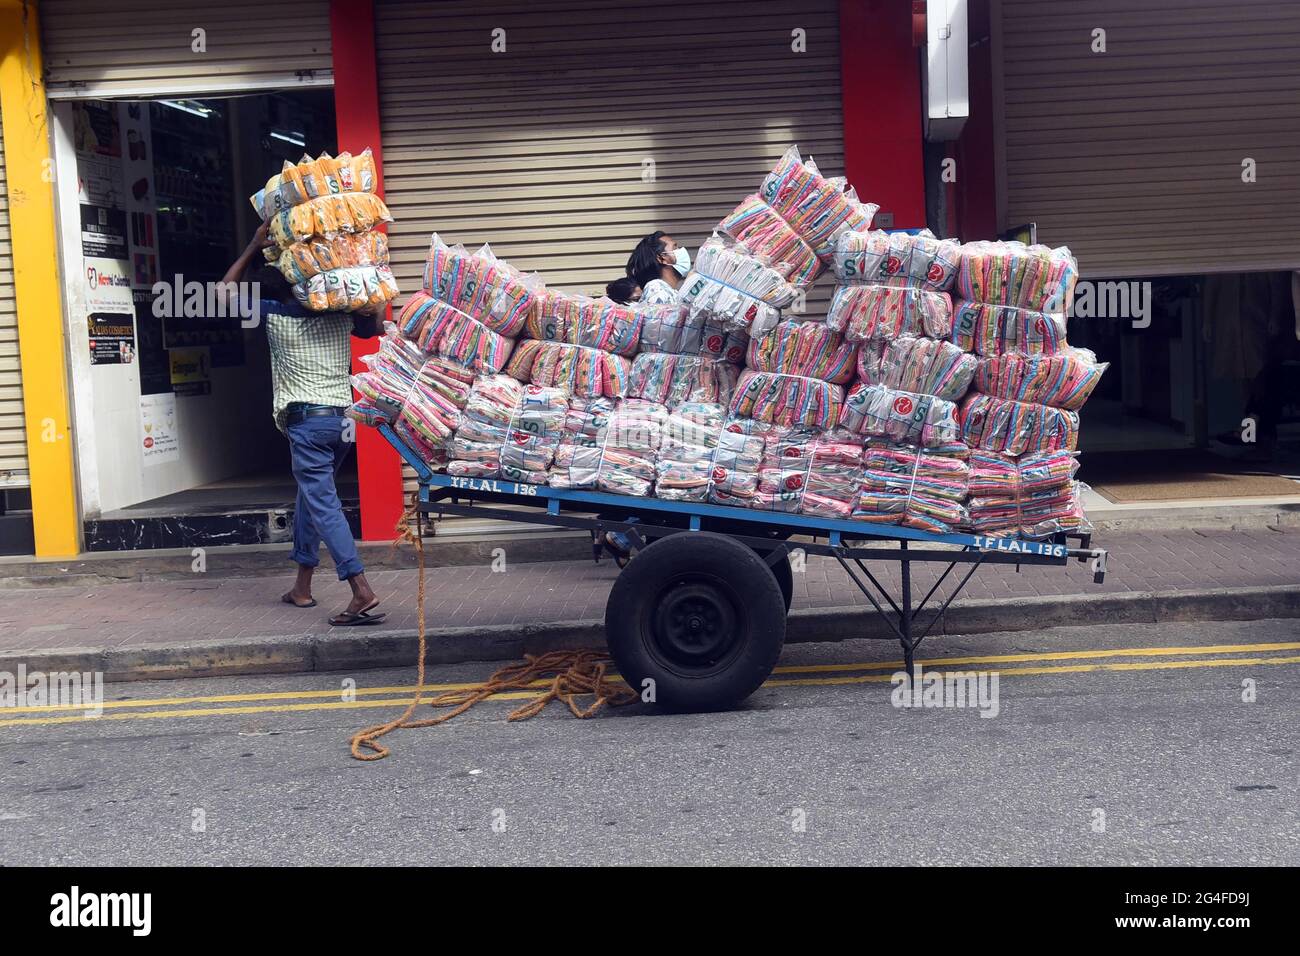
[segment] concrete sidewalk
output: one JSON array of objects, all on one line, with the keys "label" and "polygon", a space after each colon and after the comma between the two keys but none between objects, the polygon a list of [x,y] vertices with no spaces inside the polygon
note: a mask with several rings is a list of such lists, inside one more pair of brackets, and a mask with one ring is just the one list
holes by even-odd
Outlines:
[{"label": "concrete sidewalk", "polygon": [[[196,573],[183,580],[0,590],[0,670],[25,662],[29,669],[97,669],[116,679],[377,666],[414,662],[416,571],[378,569],[371,578],[389,616],[382,626],[331,629],[326,618],[347,602],[348,589],[323,567],[315,594],[321,606],[301,611],[278,600],[290,583],[289,573],[223,578]],[[1092,620],[1239,619],[1300,616],[1300,530],[1242,531],[1152,531],[1105,535],[1094,542],[1112,553],[1105,584],[1095,586],[1088,566],[1073,561],[1066,567],[981,567],[935,634],[1027,629]],[[514,562],[507,549],[504,570],[494,572],[489,564],[428,569],[426,610],[432,661],[499,659],[544,646],[586,646],[599,643],[607,592],[618,571],[611,562]],[[832,559],[809,556],[805,572],[796,574],[790,640],[831,640],[885,631],[868,617],[869,603]],[[923,595],[940,572],[940,566],[913,565],[917,589]],[[897,587],[897,565],[882,562],[871,569],[887,586]]]}]

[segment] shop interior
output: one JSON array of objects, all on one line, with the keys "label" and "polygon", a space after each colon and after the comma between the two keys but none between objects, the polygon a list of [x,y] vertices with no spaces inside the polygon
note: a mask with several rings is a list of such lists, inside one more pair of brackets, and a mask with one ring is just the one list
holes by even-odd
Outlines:
[{"label": "shop interior", "polygon": [[[262,327],[242,328],[238,316],[192,315],[154,317],[152,293],[142,291],[155,280],[183,276],[185,282],[218,282],[260,222],[248,199],[287,161],[337,150],[332,90],[303,90],[211,99],[163,99],[122,104],[88,104],[120,110],[124,131],[119,151],[126,157],[125,202],[151,195],[155,223],[130,228],[156,229],[156,235],[131,238],[153,243],[157,258],[144,265],[133,261],[136,317],[134,361],[140,396],[169,391],[175,396],[177,460],[145,472],[165,477],[151,487],[123,488],[113,496],[105,465],[112,448],[98,450],[102,511],[86,517],[86,550],[180,546],[196,543],[251,543],[279,539],[292,531],[276,512],[292,508],[296,493],[286,442],[273,426],[269,354]],[[130,382],[120,373],[91,368],[96,405],[102,392],[130,392]],[[355,459],[349,459],[337,482],[347,510],[355,516],[359,504]],[[147,152],[137,125],[147,110]],[[190,354],[200,356],[198,371],[184,361]],[[148,159],[145,176],[130,162]],[[78,164],[81,171],[84,144],[78,143]]]},{"label": "shop interior", "polygon": [[[1300,413],[1300,346],[1296,336],[1298,317],[1288,272],[1161,277],[1136,282],[1151,282],[1150,324],[1132,319],[1071,317],[1067,336],[1072,345],[1090,349],[1111,365],[1081,415],[1082,479],[1108,503],[1119,505],[1205,499],[1272,498],[1300,495]],[[1247,435],[1243,421],[1259,414],[1277,419],[1276,441],[1266,428]]]}]

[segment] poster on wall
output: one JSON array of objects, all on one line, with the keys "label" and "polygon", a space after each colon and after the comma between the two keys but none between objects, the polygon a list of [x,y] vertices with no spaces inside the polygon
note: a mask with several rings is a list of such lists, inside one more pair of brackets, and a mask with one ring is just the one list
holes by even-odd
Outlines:
[{"label": "poster on wall", "polygon": [[82,245],[83,256],[107,258],[124,261],[128,259],[127,228],[127,216],[124,210],[83,203],[80,208]]},{"label": "poster on wall", "polygon": [[94,312],[88,318],[91,365],[118,364],[131,364],[135,355],[134,313],[106,313]]},{"label": "poster on wall", "polygon": [[76,101],[73,105],[73,137],[77,160],[79,194],[82,202],[109,208],[121,208],[124,198],[123,187],[121,130],[118,113],[118,104],[98,101]]},{"label": "poster on wall", "polygon": [[180,459],[176,420],[176,399],[174,394],[141,395],[140,402],[141,443],[143,463],[147,466],[179,461]]},{"label": "poster on wall", "polygon": [[177,395],[188,396],[208,395],[211,391],[209,352],[207,348],[187,348],[183,349],[172,349],[168,352],[170,360],[170,378],[173,392]]}]

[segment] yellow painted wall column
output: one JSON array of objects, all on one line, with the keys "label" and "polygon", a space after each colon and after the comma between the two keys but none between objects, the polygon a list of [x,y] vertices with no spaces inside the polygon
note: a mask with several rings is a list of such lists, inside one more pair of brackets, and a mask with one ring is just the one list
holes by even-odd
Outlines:
[{"label": "yellow painted wall column", "polygon": [[81,525],[77,501],[73,440],[71,432],[68,373],[57,252],[52,162],[49,141],[49,109],[44,86],[36,6],[31,0],[0,0],[0,110],[2,114],[19,342],[36,552],[39,557],[72,556],[80,552]]}]

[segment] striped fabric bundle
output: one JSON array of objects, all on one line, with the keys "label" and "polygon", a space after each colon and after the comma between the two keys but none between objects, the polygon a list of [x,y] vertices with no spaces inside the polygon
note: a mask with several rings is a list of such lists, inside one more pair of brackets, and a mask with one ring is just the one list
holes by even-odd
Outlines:
[{"label": "striped fabric bundle", "polygon": [[977,368],[977,359],[949,342],[913,336],[904,336],[893,340],[867,343],[860,347],[857,359],[858,376],[864,382],[916,393],[927,394],[951,401],[959,400],[968,390]]},{"label": "striped fabric bundle", "polygon": [[967,497],[970,469],[964,458],[970,453],[964,446],[956,445],[936,449],[875,442],[869,442],[865,457],[861,490],[854,512],[854,518],[884,524],[895,524],[935,533],[950,533],[966,522],[967,514],[963,503]]},{"label": "striped fabric bundle", "polygon": [[412,428],[404,419],[400,418],[393,424],[393,430],[406,446],[412,451],[432,470],[436,472],[445,471],[448,461],[448,454],[445,444],[430,444],[421,433]]},{"label": "striped fabric bundle", "polygon": [[538,340],[559,342],[596,349],[627,357],[634,355],[639,346],[644,318],[641,309],[635,306],[618,304],[606,298],[594,298],[545,288],[539,296],[538,305],[524,325],[527,336]]},{"label": "striped fabric bundle", "polygon": [[755,255],[770,261],[777,269],[788,273],[791,282],[796,285],[809,286],[825,268],[816,253],[782,217],[757,194],[752,194],[741,201],[739,205],[719,223],[717,228],[744,245]]},{"label": "striped fabric bundle", "polygon": [[416,292],[410,298],[399,316],[398,325],[401,332],[426,351],[440,355],[481,374],[497,374],[505,367],[515,343],[513,339],[499,334],[467,314],[425,292]]},{"label": "striped fabric bundle", "polygon": [[728,430],[726,406],[714,403],[686,403],[674,410],[664,422],[656,459],[655,496],[663,499],[685,501],[705,501],[749,499],[756,493],[765,440],[761,435],[748,435],[742,429]]},{"label": "striped fabric bundle", "polygon": [[435,447],[444,445],[461,422],[461,413],[471,396],[473,377],[466,369],[442,358],[432,357],[422,366],[402,406],[400,418],[410,430],[420,434],[425,442]]},{"label": "striped fabric bundle", "polygon": [[566,389],[525,385],[506,375],[490,375],[477,379],[454,437],[448,445],[447,473],[456,476],[501,478],[528,483],[544,483],[556,450],[564,433],[564,424],[569,408],[569,395]]},{"label": "striped fabric bundle", "polygon": [[863,445],[860,438],[844,430],[795,429],[781,439],[767,442],[759,475],[758,490],[750,504],[755,509],[833,518],[847,518],[853,509],[858,492],[863,459]]},{"label": "striped fabric bundle", "polygon": [[843,336],[821,323],[811,322],[787,321],[779,324],[771,331],[761,336],[751,337],[746,357],[747,368],[757,371],[820,379],[827,382],[842,384],[848,382],[853,376],[856,346],[845,341]]},{"label": "striped fabric bundle", "polygon": [[587,489],[645,497],[650,495],[655,477],[655,463],[663,424],[668,416],[668,409],[661,404],[635,399],[626,399],[618,403],[593,445],[564,443],[557,451],[550,473],[550,484],[556,488]]},{"label": "striped fabric bundle", "polygon": [[1006,354],[981,358],[975,380],[978,391],[997,397],[1041,404],[1077,411],[1084,405],[1107,367],[1106,363],[1097,363],[1094,353],[1085,349],[1068,348],[1051,355],[1036,355]]},{"label": "striped fabric bundle", "polygon": [[379,421],[392,421],[397,415],[427,357],[419,348],[398,334],[397,327],[390,323],[384,323],[385,332],[376,351],[359,359],[366,369],[351,376],[352,387],[361,395],[365,405],[352,417],[371,425],[371,418],[377,416]]},{"label": "striped fabric bundle", "polygon": [[674,407],[685,402],[698,403],[729,403],[735,390],[740,372],[738,365],[727,361],[695,355],[684,355],[644,352],[633,360],[629,379],[628,396],[652,401]]},{"label": "striped fabric bundle", "polygon": [[960,300],[955,306],[951,336],[952,341],[964,350],[984,356],[990,356],[1013,352],[1032,355],[1056,353],[1066,347],[1066,316],[1062,313],[1050,313]]},{"label": "striped fabric bundle", "polygon": [[533,339],[521,339],[505,371],[519,380],[547,387],[558,386],[566,388],[577,397],[621,397],[627,394],[632,363],[627,358],[598,349],[558,342],[550,342]]},{"label": "striped fabric bundle", "polygon": [[933,396],[915,393],[863,382],[853,386],[846,396],[838,423],[854,433],[898,442],[928,446],[938,446],[957,441],[961,438],[956,403]]},{"label": "striped fabric bundle", "polygon": [[509,337],[517,336],[537,306],[537,298],[542,286],[540,277],[526,276],[494,255],[487,244],[471,255],[462,245],[448,246],[435,232],[431,239],[431,245],[424,272],[423,285],[425,291],[484,325],[497,334]]},{"label": "striped fabric bundle", "polygon": [[846,231],[838,237],[833,263],[836,280],[841,283],[883,283],[941,292],[949,290],[955,281],[962,245],[955,239],[937,239],[928,229],[912,236],[906,233],[877,231]]},{"label": "striped fabric bundle", "polygon": [[706,310],[692,309],[679,303],[639,306],[638,312],[642,318],[640,349],[644,353],[666,353],[682,355],[700,355],[739,364],[743,362],[749,338],[743,329],[726,325],[723,319]]},{"label": "striped fabric bundle", "polygon": [[693,269],[686,277],[680,289],[678,302],[686,312],[690,324],[744,330],[752,334],[764,333],[779,321],[781,312],[795,304],[799,296],[799,290],[787,280],[789,268],[775,268],[766,257],[755,255],[745,246],[714,236],[704,242],[697,251]]},{"label": "striped fabric bundle", "polygon": [[1039,404],[1017,402],[972,392],[962,403],[960,413],[960,438],[972,448],[1014,455],[1062,450],[1072,451],[1077,448],[1079,420],[1077,412]]},{"label": "striped fabric bundle", "polygon": [[953,331],[953,303],[947,293],[901,285],[888,285],[876,283],[845,283],[837,286],[828,309],[826,323],[829,328],[843,333],[849,342],[892,339],[904,335],[924,335],[936,338],[948,338]]},{"label": "striped fabric bundle", "polygon": [[822,177],[811,157],[807,162],[802,161],[798,148],[792,145],[760,186],[759,195],[813,250],[820,260],[829,260],[834,254],[836,238],[845,231],[867,230],[878,209],[876,205],[859,201],[855,192],[843,178],[829,180]]},{"label": "striped fabric bundle", "polygon": [[933,533],[950,533],[967,520],[967,509],[960,503],[941,498],[894,492],[882,492],[863,490],[860,494],[853,515],[854,519],[884,524],[901,525]]},{"label": "striped fabric bundle", "polygon": [[840,418],[844,395],[843,387],[818,378],[746,369],[741,375],[732,398],[730,411],[733,416],[750,419],[787,428],[797,426],[826,428],[833,427]]},{"label": "striped fabric bundle", "polygon": [[959,298],[976,302],[1010,306],[1026,310],[1065,314],[1070,310],[1078,271],[1077,264],[1067,247],[1051,248],[1014,242],[979,241],[962,245],[956,283]]},{"label": "striped fabric bundle", "polygon": [[1064,531],[1082,531],[1089,527],[1081,502],[1081,484],[1073,479],[1079,463],[1075,454],[1063,451],[1026,455],[1018,459],[978,450],[971,455],[971,482],[970,525],[976,532],[993,535],[1021,534],[1030,537],[1046,537]]}]

